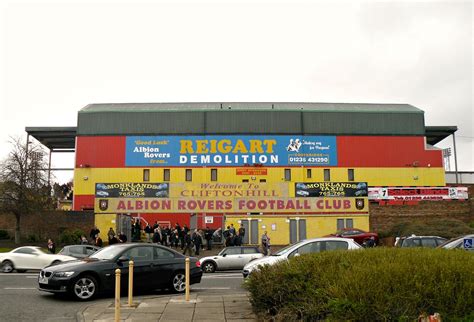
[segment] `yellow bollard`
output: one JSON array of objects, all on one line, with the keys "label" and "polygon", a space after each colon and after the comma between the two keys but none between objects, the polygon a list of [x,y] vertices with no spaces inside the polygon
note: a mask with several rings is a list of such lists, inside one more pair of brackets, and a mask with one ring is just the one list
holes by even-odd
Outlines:
[{"label": "yellow bollard", "polygon": [[120,279],[121,271],[120,269],[116,269],[115,272],[116,277],[115,294],[115,322],[119,322],[120,320]]},{"label": "yellow bollard", "polygon": [[129,276],[128,295],[128,306],[131,307],[132,307],[133,303],[133,279],[134,263],[131,259],[129,262]]},{"label": "yellow bollard", "polygon": [[190,260],[188,256],[185,260],[185,299],[188,303],[190,299],[190,289],[189,285],[190,277]]}]

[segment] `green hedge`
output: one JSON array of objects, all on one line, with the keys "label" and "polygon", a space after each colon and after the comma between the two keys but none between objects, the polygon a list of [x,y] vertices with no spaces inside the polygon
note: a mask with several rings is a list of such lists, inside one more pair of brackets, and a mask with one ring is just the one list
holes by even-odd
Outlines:
[{"label": "green hedge", "polygon": [[409,321],[416,320],[420,314],[439,312],[444,321],[457,320],[474,321],[474,254],[461,250],[380,248],[355,251],[336,251],[301,256],[274,266],[265,266],[258,272],[253,273],[245,284],[251,295],[251,302],[260,317],[280,321],[302,320],[306,321],[323,320],[382,321],[386,320]]}]

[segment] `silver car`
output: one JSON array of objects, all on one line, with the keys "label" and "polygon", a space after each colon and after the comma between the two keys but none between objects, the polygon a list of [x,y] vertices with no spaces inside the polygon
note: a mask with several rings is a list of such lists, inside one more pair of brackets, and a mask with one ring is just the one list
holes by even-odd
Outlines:
[{"label": "silver car", "polygon": [[259,250],[257,246],[235,246],[224,248],[218,255],[205,257],[200,259],[201,265],[203,272],[208,273],[212,273],[218,270],[228,270],[237,269],[241,270],[245,265],[253,260],[260,258],[264,256]]}]

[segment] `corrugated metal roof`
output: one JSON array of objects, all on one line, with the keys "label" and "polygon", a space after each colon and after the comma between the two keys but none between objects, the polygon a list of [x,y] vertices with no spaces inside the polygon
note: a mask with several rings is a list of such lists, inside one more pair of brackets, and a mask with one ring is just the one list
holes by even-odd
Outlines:
[{"label": "corrugated metal roof", "polygon": [[229,102],[225,103],[135,103],[113,104],[91,104],[80,110],[78,118],[78,135],[123,135],[228,134],[274,134],[353,135],[425,135],[424,112],[414,106],[406,104],[364,104],[342,103],[250,103]]}]

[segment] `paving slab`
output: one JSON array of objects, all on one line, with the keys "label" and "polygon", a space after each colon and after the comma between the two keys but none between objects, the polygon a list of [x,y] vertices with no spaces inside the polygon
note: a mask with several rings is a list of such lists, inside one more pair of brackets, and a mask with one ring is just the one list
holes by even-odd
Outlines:
[{"label": "paving slab", "polygon": [[224,308],[224,306],[223,302],[203,302],[205,301],[198,303],[197,302],[195,307],[196,309],[203,308]]},{"label": "paving slab", "polygon": [[162,315],[158,314],[136,313],[135,313],[133,313],[128,317],[127,322],[158,322]]}]

